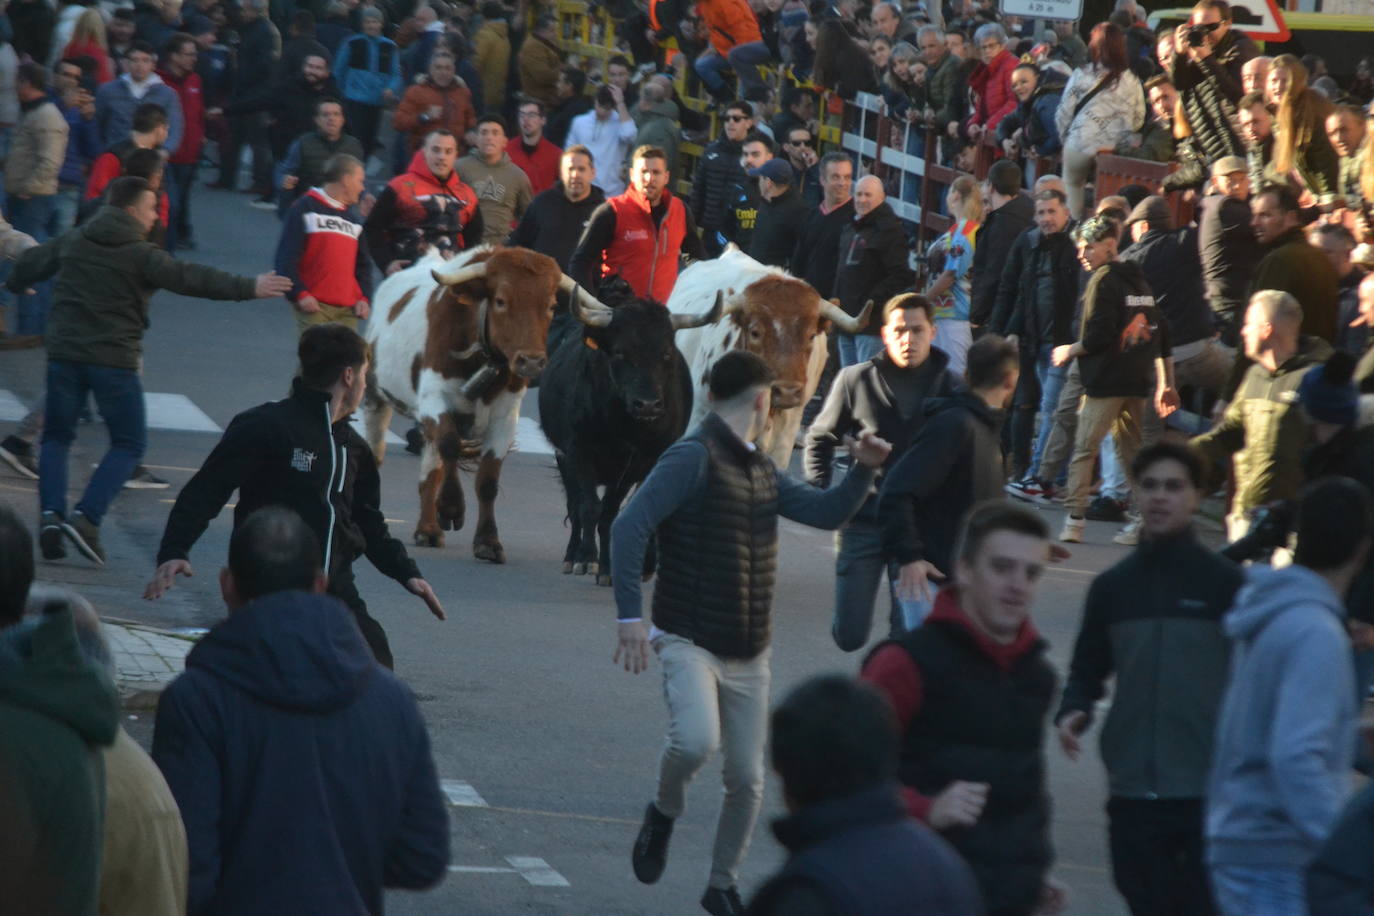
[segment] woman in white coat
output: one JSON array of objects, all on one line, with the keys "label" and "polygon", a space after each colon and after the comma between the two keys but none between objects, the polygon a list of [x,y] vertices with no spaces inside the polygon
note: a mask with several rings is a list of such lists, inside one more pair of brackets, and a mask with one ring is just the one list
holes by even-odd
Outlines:
[{"label": "woman in white coat", "polygon": [[1146,115],[1145,97],[1139,80],[1129,69],[1124,31],[1112,23],[1099,23],[1091,32],[1089,44],[1089,63],[1073,72],[1062,94],[1056,117],[1056,123],[1063,145],[1063,174],[1071,217],[1078,220],[1082,215],[1085,182],[1090,178],[1095,158],[1100,150],[1112,151],[1122,139],[1140,128]]}]

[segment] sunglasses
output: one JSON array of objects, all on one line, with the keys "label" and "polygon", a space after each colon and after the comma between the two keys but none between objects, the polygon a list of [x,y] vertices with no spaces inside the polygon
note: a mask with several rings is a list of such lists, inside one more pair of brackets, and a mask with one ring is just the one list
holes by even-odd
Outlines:
[{"label": "sunglasses", "polygon": [[749,120],[746,116],[735,114],[725,116],[725,121],[736,122],[740,122]]}]

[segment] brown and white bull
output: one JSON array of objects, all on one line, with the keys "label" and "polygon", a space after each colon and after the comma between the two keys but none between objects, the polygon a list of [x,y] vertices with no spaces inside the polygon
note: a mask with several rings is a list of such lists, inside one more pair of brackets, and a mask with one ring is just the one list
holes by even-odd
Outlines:
[{"label": "brown and white bull", "polygon": [[445,530],[460,530],[464,523],[465,503],[457,472],[460,458],[477,458],[474,488],[480,509],[473,544],[474,556],[500,564],[505,558],[493,512],[502,464],[515,438],[521,401],[530,379],[538,375],[547,363],[545,343],[557,291],[574,287],[552,258],[524,249],[481,246],[444,261],[433,255],[388,278],[376,291],[367,337],[372,349],[371,369],[364,409],[367,437],[380,465],[384,457],[384,439],[393,409],[418,421],[425,435],[419,488],[420,510],[414,541],[420,546],[443,546]]},{"label": "brown and white bull", "polygon": [[787,467],[804,408],[818,386],[827,357],[827,335],[831,329],[854,334],[868,321],[868,307],[858,317],[846,315],[837,305],[822,298],[811,285],[777,268],[761,264],[731,244],[719,258],[694,263],[681,272],[667,305],[672,314],[697,314],[709,310],[718,291],[724,293],[724,316],[714,324],[678,332],[675,340],[690,368],[695,397],[691,425],[695,425],[709,410],[707,379],[711,365],[730,349],[744,349],[761,357],[773,371],[771,422],[757,444],[779,467]]}]

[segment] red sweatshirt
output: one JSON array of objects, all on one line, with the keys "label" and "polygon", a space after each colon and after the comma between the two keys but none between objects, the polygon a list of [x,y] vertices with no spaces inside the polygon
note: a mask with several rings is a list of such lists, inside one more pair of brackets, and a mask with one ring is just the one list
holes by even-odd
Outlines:
[{"label": "red sweatshirt", "polygon": [[[904,730],[922,708],[924,695],[921,673],[910,653],[899,644],[889,643],[879,648],[864,665],[859,678],[874,685],[889,699]],[[956,623],[967,629],[982,652],[1003,670],[1010,670],[1015,661],[1035,646],[1040,636],[1029,619],[1024,621],[1015,639],[1009,645],[996,642],[968,618],[960,606],[956,586],[947,586],[939,592],[928,620],[943,620]],[[921,794],[911,787],[903,787],[902,794],[910,814],[924,822],[927,818],[934,797]]]}]

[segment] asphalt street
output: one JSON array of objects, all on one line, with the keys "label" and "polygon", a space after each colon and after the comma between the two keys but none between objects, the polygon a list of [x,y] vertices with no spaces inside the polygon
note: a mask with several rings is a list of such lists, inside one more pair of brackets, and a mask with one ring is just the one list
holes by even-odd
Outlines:
[{"label": "asphalt street", "polygon": [[[563,498],[552,461],[536,437],[525,434],[506,464],[497,514],[508,562],[500,567],[476,561],[471,554],[471,478],[466,479],[470,525],[440,549],[413,549],[422,570],[446,605],[450,620],[438,623],[420,602],[361,562],[358,587],[390,635],[398,671],[417,693],[430,729],[438,771],[450,792],[453,853],[448,880],[429,893],[389,893],[388,908],[394,914],[692,914],[704,887],[720,794],[719,761],[709,762],[692,788],[662,882],[649,888],[634,881],[628,855],[644,805],[651,796],[666,723],[659,670],[632,677],[611,664],[616,631],[610,590],[559,572],[566,535]],[[294,366],[295,330],[284,300],[213,304],[162,293],[155,297],[145,353],[145,389],[159,395],[146,463],[174,484],[168,491],[125,491],[102,528],[111,560],[104,570],[73,560],[40,566],[40,576],[77,587],[107,616],[171,627],[209,627],[224,616],[215,578],[228,549],[229,512],[217,519],[191,555],[196,575],[157,603],[141,600],[171,501],[238,410],[285,395]],[[831,534],[783,523],[773,659],[773,697],[812,674],[855,671],[864,654],[844,655],[829,638],[834,557]],[[1073,913],[1124,914],[1107,872],[1104,780],[1094,741],[1092,751],[1074,765],[1047,741],[1055,813],[1056,877],[1070,888]],[[185,257],[249,275],[269,268],[279,225],[273,214],[250,208],[247,196],[197,189],[194,210],[200,248]],[[1088,541],[1046,576],[1034,614],[1058,671],[1064,672],[1086,588],[1093,574],[1125,554],[1109,540],[1116,526],[1089,522]],[[383,507],[396,534],[410,543],[417,512],[418,460],[393,444],[383,469]],[[769,776],[765,806],[740,883],[746,898],[783,859],[767,823],[784,812],[776,780]],[[0,352],[0,405],[30,405],[41,392],[42,352]],[[72,465],[74,496],[106,443],[99,423],[82,427]],[[35,485],[0,469],[0,499],[36,516]],[[127,723],[146,747],[152,726],[145,716]],[[0,411],[0,432],[9,432],[12,417]],[[1046,512],[1056,531],[1061,512]]]}]

